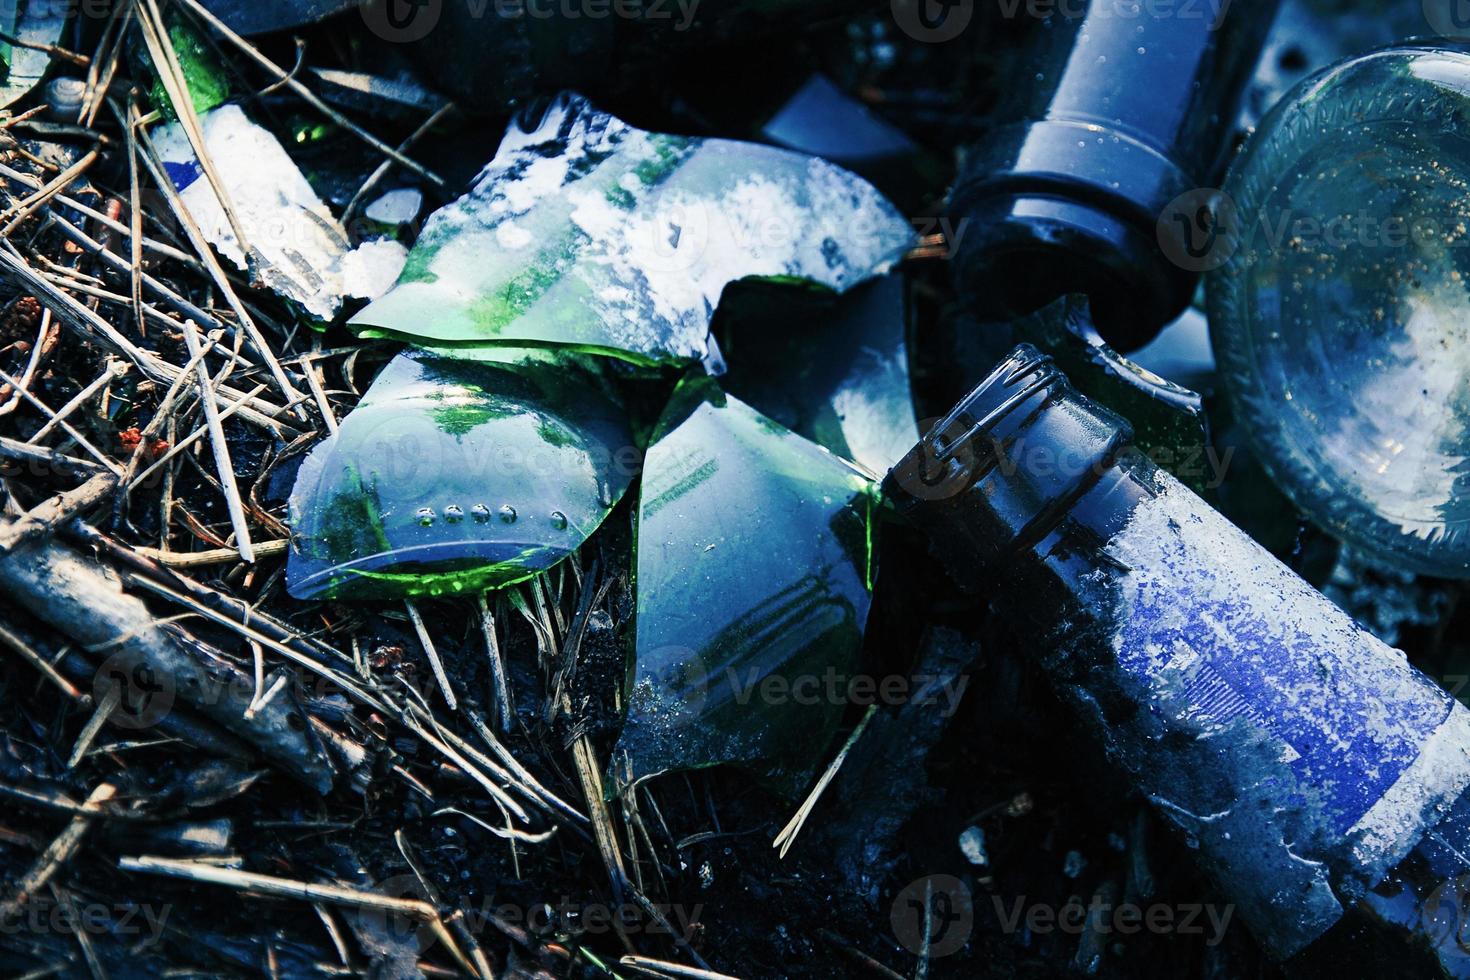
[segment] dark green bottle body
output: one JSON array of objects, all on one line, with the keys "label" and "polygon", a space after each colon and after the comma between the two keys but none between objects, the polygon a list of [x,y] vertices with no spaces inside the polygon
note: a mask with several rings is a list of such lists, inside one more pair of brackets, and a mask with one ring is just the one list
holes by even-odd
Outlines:
[{"label": "dark green bottle body", "polygon": [[1463,975],[1470,959],[1458,944],[1460,855],[1470,854],[1470,823],[1460,814],[1470,778],[1470,713],[1183,487],[1130,447],[1127,423],[1081,397],[1035,349],[1020,348],[891,472],[884,488],[900,512],[929,534],[935,552],[960,582],[984,591],[1029,639],[1044,670],[1085,729],[1163,817],[1187,838],[1236,914],[1269,953],[1307,972],[1337,949],[1372,946],[1408,976]]}]

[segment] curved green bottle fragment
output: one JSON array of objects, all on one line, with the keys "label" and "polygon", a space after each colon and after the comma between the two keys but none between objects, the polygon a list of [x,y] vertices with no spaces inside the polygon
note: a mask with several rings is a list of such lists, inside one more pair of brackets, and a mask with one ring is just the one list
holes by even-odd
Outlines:
[{"label": "curved green bottle fragment", "polygon": [[1053,358],[1080,392],[1124,416],[1134,428],[1134,443],[1158,465],[1199,493],[1206,494],[1219,484],[1206,450],[1209,445],[1208,423],[1201,395],[1156,375],[1127,358],[1102,341],[1092,324],[1088,301],[1082,295],[1070,295],[1015,320],[1011,326],[1015,342],[1031,343]]},{"label": "curved green bottle fragment", "polygon": [[892,206],[867,182],[818,158],[755,144],[647,133],[595,109],[579,96],[562,96],[533,124],[512,125],[495,156],[468,193],[430,217],[396,286],[350,321],[362,336],[395,338],[418,344],[498,344],[569,347],[650,365],[719,359],[707,328],[726,284],[751,277],[798,280],[838,291],[888,269],[913,244],[914,231]]},{"label": "curved green bottle fragment", "polygon": [[777,791],[795,794],[820,763],[844,709],[846,687],[828,679],[850,680],[856,670],[870,602],[876,493],[873,483],[856,468],[724,393],[709,378],[682,382],[647,453],[638,518],[636,656],[630,675],[627,718],[614,754],[613,772],[634,780],[666,770],[734,763],[758,773]]},{"label": "curved green bottle fragment", "polygon": [[774,290],[757,283],[728,290],[717,313],[717,331],[729,365],[722,386],[767,416],[881,477],[904,457],[920,437],[915,416],[905,340],[905,299],[901,273],[892,273],[859,285],[841,296],[812,291]]},{"label": "curved green bottle fragment", "polygon": [[302,464],[289,503],[293,539],[287,565],[287,590],[297,598],[386,599],[482,591],[530,578],[570,554],[595,530],[625,491],[640,464],[620,403],[575,356],[522,351],[479,352],[471,359],[442,357],[434,351],[408,350],[389,363],[335,434],[316,447]]},{"label": "curved green bottle fragment", "polygon": [[[165,17],[169,39],[180,67],[196,113],[202,114],[224,103],[230,96],[230,79],[210,43],[177,10],[170,10]],[[146,48],[139,44],[137,49],[139,58],[152,78],[149,92],[152,105],[167,120],[176,121],[178,116]]]}]

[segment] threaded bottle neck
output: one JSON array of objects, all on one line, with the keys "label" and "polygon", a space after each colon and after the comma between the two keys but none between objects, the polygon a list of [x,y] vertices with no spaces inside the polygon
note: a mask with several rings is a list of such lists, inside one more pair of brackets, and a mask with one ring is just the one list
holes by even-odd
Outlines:
[{"label": "threaded bottle neck", "polygon": [[1017,548],[1046,534],[1079,496],[1097,481],[1133,436],[1126,421],[1080,395],[1049,358],[1030,345],[1021,345],[925,436],[888,474],[883,490],[898,511],[928,533],[938,555],[962,584],[1012,554]]}]

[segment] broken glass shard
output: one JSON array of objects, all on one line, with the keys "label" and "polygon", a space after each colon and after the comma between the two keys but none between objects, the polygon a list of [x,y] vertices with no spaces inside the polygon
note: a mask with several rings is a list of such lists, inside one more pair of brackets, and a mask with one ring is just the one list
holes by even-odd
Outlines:
[{"label": "broken glass shard", "polygon": [[786,149],[818,156],[863,176],[911,214],[942,191],[951,176],[949,162],[915,143],[906,133],[869,110],[867,106],[821,73],[812,74],[760,128],[761,138]]},{"label": "broken glass shard", "polygon": [[900,274],[894,273],[863,284],[838,297],[826,291],[781,289],[764,284],[740,284],[726,292],[716,318],[717,333],[728,364],[722,386],[755,408],[785,426],[880,475],[892,468],[920,438],[912,400],[905,335],[904,285]]},{"label": "broken glass shard", "polygon": [[[230,79],[211,43],[175,10],[166,15],[168,37],[196,113],[202,114],[222,104],[230,98]],[[178,117],[176,108],[169,97],[148,49],[140,45],[138,55],[152,77],[150,97],[153,106],[165,119],[176,121]]]},{"label": "broken glass shard", "polygon": [[524,580],[565,558],[596,529],[627,488],[639,464],[619,401],[601,382],[595,364],[573,355],[503,350],[466,359],[410,349],[392,360],[333,436],[315,448],[301,466],[290,500],[292,543],[287,570],[288,590],[297,598],[381,599],[481,591]]},{"label": "broken glass shard", "polygon": [[805,282],[838,291],[887,270],[913,244],[913,231],[892,205],[864,180],[820,159],[756,144],[647,133],[593,108],[581,97],[562,96],[534,124],[514,125],[470,192],[430,217],[395,288],[351,321],[364,336],[392,337],[418,343],[549,345],[602,353],[649,365],[718,358],[709,337],[709,319],[727,283],[753,277]]},{"label": "broken glass shard", "polygon": [[[200,115],[206,147],[220,176],[257,263],[263,283],[297,303],[319,320],[332,320],[342,302],[342,262],[350,247],[345,231],[273,134],[250,120],[238,105],[227,104]],[[204,235],[220,253],[243,271],[247,258],[181,125],[172,122],[159,128],[154,136],[160,159],[183,204]]]},{"label": "broken glass shard", "polygon": [[762,127],[762,136],[775,144],[844,164],[856,170],[872,167],[888,159],[916,155],[920,149],[905,133],[869,111],[862,103],[845,93],[825,75],[818,73],[812,75]]},{"label": "broken glass shard", "polygon": [[391,74],[381,74],[324,67],[307,67],[305,71],[311,76],[312,86],[328,101],[352,110],[369,114],[373,118],[392,122],[420,121],[444,105],[445,98],[424,87],[409,70],[402,68]]},{"label": "broken glass shard", "polygon": [[614,755],[614,772],[634,780],[666,770],[735,763],[761,774],[776,790],[794,794],[819,764],[846,702],[828,680],[854,676],[869,607],[873,562],[875,487],[861,471],[722,392],[711,379],[686,380],[677,390],[647,454],[638,520],[636,649],[626,722]]},{"label": "broken glass shard", "polygon": [[67,4],[32,2],[18,4],[13,0],[0,6],[0,28],[6,39],[0,43],[0,66],[5,69],[0,75],[0,107],[8,106],[30,93],[54,66],[49,47],[61,43],[71,9]]}]

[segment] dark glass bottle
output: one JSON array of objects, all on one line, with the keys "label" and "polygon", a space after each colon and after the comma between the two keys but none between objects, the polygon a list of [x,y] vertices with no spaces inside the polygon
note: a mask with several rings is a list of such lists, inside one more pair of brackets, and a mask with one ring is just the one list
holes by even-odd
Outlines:
[{"label": "dark glass bottle", "polygon": [[933,550],[962,585],[985,592],[1035,644],[1038,658],[1062,695],[1143,795],[1197,847],[1203,865],[1263,946],[1279,958],[1304,967],[1332,962],[1336,952],[1352,949],[1360,976],[1371,936],[1386,957],[1372,975],[1456,975],[1470,970],[1470,955],[1458,945],[1462,876],[1470,872],[1470,797],[1459,803],[1470,784],[1470,712],[1129,444],[1132,432],[1121,418],[1079,395],[1047,357],[1020,346],[889,473],[883,489],[897,509],[930,537]]},{"label": "dark glass bottle", "polygon": [[1031,26],[1009,72],[1014,82],[993,115],[996,125],[971,150],[951,198],[952,221],[966,221],[952,257],[957,282],[984,319],[1024,314],[1070,292],[1088,293],[1101,331],[1109,342],[1126,351],[1142,345],[1187,307],[1210,250],[1199,241],[1209,187],[1219,175],[1240,99],[1273,18],[1278,0],[1238,0],[1223,4],[1155,4],[1140,0],[1077,0]]}]

